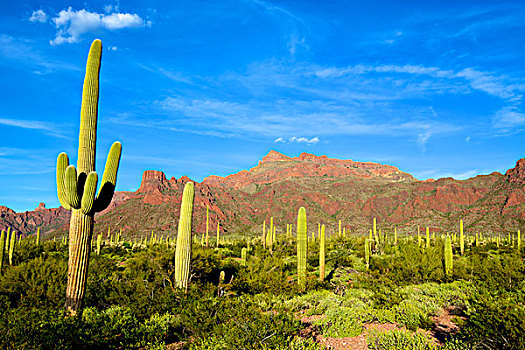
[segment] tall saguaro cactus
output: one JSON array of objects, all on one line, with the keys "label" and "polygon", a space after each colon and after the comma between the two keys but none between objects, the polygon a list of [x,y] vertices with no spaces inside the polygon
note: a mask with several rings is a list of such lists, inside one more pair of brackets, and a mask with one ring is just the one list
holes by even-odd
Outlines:
[{"label": "tall saguaro cactus", "polygon": [[324,281],[325,277],[325,269],[326,271],[325,262],[325,225],[322,225],[319,236],[319,274],[320,274],[319,278],[321,282]]},{"label": "tall saguaro cactus", "polygon": [[465,240],[464,231],[463,222],[464,221],[460,220],[460,254],[463,255],[464,253]]},{"label": "tall saguaro cactus", "polygon": [[177,243],[175,257],[175,280],[177,287],[186,289],[188,284],[190,268],[191,252],[192,218],[194,195],[194,186],[193,182],[187,182],[184,188],[181,205],[180,216],[178,227]]},{"label": "tall saguaro cactus", "polygon": [[93,232],[94,214],[107,208],[113,196],[121,153],[121,142],[115,142],[111,147],[106,163],[98,195],[96,194],[98,175],[95,171],[96,145],[99,89],[99,77],[102,49],[102,42],[97,39],[92,44],[89,53],[86,68],[86,73],[83,87],[77,167],[70,165],[67,153],[62,153],[58,156],[57,165],[57,192],[61,205],[66,209],[72,211],[69,233],[69,247],[68,278],[66,292],[66,308],[73,316],[81,309],[85,291],[90,251],[90,244]]},{"label": "tall saguaro cactus", "polygon": [[0,236],[0,273],[2,272],[4,257],[5,253],[6,235],[6,234],[4,230],[2,230]]},{"label": "tall saguaro cactus", "polygon": [[306,212],[304,207],[301,207],[298,212],[297,227],[297,256],[298,282],[299,286],[304,288],[306,284],[307,253],[307,229]]},{"label": "tall saguaro cactus", "polygon": [[446,276],[452,276],[453,270],[453,254],[451,241],[451,237],[447,234],[444,247],[444,260],[445,272]]}]

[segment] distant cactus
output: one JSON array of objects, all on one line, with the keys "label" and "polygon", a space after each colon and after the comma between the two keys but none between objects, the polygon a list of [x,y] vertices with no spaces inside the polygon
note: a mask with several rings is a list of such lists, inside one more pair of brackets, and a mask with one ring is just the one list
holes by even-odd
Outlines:
[{"label": "distant cactus", "polygon": [[2,229],[0,236],[0,275],[1,273],[3,268],[3,264],[5,252],[6,238],[6,232],[3,230]]},{"label": "distant cactus", "polygon": [[326,226],[322,225],[321,230],[319,237],[319,273],[320,277],[319,277],[321,282],[324,281],[325,277],[325,227]]},{"label": "distant cactus", "polygon": [[100,255],[102,242],[102,238],[103,238],[102,234],[100,234],[97,236],[96,247],[96,254],[99,255]]},{"label": "distant cactus", "polygon": [[521,237],[520,230],[518,230],[517,233],[517,248],[518,252],[520,250],[521,242]]},{"label": "distant cactus", "polygon": [[9,248],[8,254],[9,260],[9,264],[12,265],[13,263],[13,259],[14,249],[16,242],[16,231],[12,230],[11,233]]},{"label": "distant cactus", "polygon": [[342,235],[342,230],[341,226],[342,228],[341,220],[339,220],[338,223],[338,236],[341,237]]},{"label": "distant cactus", "polygon": [[307,254],[307,227],[306,212],[304,207],[301,207],[298,212],[297,227],[297,253],[298,283],[301,288],[305,288],[306,284]]},{"label": "distant cactus", "polygon": [[192,223],[192,218],[194,195],[194,186],[193,182],[187,182],[184,188],[181,204],[179,224],[178,225],[178,232],[175,259],[175,280],[177,287],[187,289],[190,269],[191,249],[191,237],[192,233],[191,229]]},{"label": "distant cactus", "polygon": [[220,244],[220,224],[218,221],[217,226],[217,246],[216,244],[217,248],[218,248]]},{"label": "distant cactus", "polygon": [[207,204],[206,211],[206,234],[205,243],[206,247],[209,247],[209,207]]},{"label": "distant cactus", "polygon": [[394,245],[397,245],[398,241],[397,228],[396,226],[394,229]]},{"label": "distant cactus", "polygon": [[241,266],[245,267],[247,264],[247,248],[244,248],[244,246],[241,250]]},{"label": "distant cactus", "polygon": [[37,230],[36,239],[36,245],[39,245],[40,243],[40,226]]},{"label": "distant cactus", "polygon": [[453,270],[453,255],[451,238],[448,234],[446,237],[444,248],[444,257],[445,273],[448,277],[452,276]]},{"label": "distant cactus", "polygon": [[430,246],[430,237],[429,228],[427,225],[426,230],[426,248],[429,248]]},{"label": "distant cactus", "polygon": [[265,225],[266,227],[266,223],[267,222],[263,221],[262,232],[262,236],[263,248],[266,249],[266,229]]},{"label": "distant cactus", "polygon": [[371,248],[372,240],[369,239],[365,239],[365,261],[366,271],[370,270],[369,269],[370,264]]},{"label": "distant cactus", "polygon": [[460,220],[460,254],[463,255],[464,255],[465,239],[464,233],[463,222],[464,221]]}]

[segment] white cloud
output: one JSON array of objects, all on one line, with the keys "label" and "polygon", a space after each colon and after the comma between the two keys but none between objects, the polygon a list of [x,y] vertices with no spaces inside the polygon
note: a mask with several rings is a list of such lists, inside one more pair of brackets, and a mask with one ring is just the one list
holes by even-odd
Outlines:
[{"label": "white cloud", "polygon": [[465,138],[465,142],[470,142],[471,138],[470,136],[469,136]]},{"label": "white cloud", "polygon": [[39,9],[41,10],[34,11],[29,19],[32,22],[37,22],[44,23],[47,21],[48,17],[46,13],[43,10]]},{"label": "white cloud", "polygon": [[6,118],[0,118],[0,125],[4,125],[8,126],[34,130],[40,131],[52,136],[62,138],[69,138],[62,134],[61,129],[56,124],[46,122],[31,120],[12,119]]},{"label": "white cloud", "polygon": [[115,46],[109,46],[108,49],[110,51],[117,51],[118,48]]},{"label": "white cloud", "polygon": [[281,137],[278,138],[273,141],[276,143],[285,143],[286,141]]},{"label": "white cloud", "polygon": [[124,28],[132,28],[143,27],[150,24],[150,22],[145,22],[138,14],[124,13],[114,13],[108,14],[89,12],[84,9],[76,11],[70,7],[66,10],[62,10],[58,15],[52,19],[55,24],[58,31],[54,40],[49,42],[53,45],[57,45],[65,43],[73,43],[78,42],[83,34],[101,29],[116,30]]},{"label": "white cloud", "polygon": [[314,137],[310,139],[308,139],[304,137],[296,137],[294,136],[289,139],[290,142],[305,143],[310,144],[308,145],[313,145],[319,142],[320,141],[319,137]]},{"label": "white cloud", "polygon": [[515,106],[508,106],[499,110],[495,115],[493,119],[494,127],[502,129],[511,129],[516,127],[525,125],[525,114],[521,111]]}]

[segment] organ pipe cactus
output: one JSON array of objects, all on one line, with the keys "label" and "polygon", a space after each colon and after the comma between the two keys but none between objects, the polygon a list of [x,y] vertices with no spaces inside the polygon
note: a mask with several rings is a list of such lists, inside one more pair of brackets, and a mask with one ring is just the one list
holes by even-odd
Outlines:
[{"label": "organ pipe cactus", "polygon": [[298,212],[297,227],[297,259],[298,279],[298,283],[301,288],[304,288],[306,285],[306,279],[307,257],[307,229],[306,212],[304,207],[301,207]]},{"label": "organ pipe cactus", "polygon": [[0,273],[2,272],[4,257],[5,253],[6,237],[6,232],[3,230],[2,229],[0,236]]},{"label": "organ pipe cactus", "polygon": [[191,234],[192,218],[194,195],[194,186],[193,182],[187,182],[184,188],[181,205],[180,216],[178,227],[178,232],[175,259],[175,278],[176,286],[180,288],[187,289],[190,269],[191,249]]},{"label": "organ pipe cactus", "polygon": [[445,239],[444,252],[444,260],[445,272],[446,276],[452,276],[453,270],[453,256],[451,238],[448,234]]},{"label": "organ pipe cactus", "polygon": [[319,278],[321,282],[324,281],[325,275],[325,225],[322,225],[319,236]]},{"label": "organ pipe cactus", "polygon": [[81,309],[85,291],[90,250],[90,243],[93,232],[94,220],[94,214],[107,208],[112,199],[116,183],[117,174],[121,153],[121,144],[117,141],[111,146],[97,196],[98,175],[95,171],[95,163],[98,109],[99,85],[99,77],[102,49],[102,44],[100,40],[94,40],[91,46],[88,57],[82,97],[80,128],[77,168],[69,164],[67,153],[61,153],[57,160],[57,192],[60,203],[66,209],[72,211],[69,233],[69,256],[65,306],[71,315],[76,315],[77,311]]}]

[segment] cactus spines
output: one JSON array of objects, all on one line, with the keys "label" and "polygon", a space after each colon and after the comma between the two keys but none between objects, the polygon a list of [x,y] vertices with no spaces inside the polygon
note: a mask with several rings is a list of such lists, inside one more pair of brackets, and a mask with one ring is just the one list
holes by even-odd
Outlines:
[{"label": "cactus spines", "polygon": [[191,230],[194,195],[194,186],[193,182],[187,182],[184,188],[181,206],[176,249],[175,258],[175,280],[177,287],[187,289],[190,269],[191,249]]},{"label": "cactus spines", "polygon": [[121,153],[121,143],[115,142],[111,147],[107,160],[98,195],[96,195],[98,176],[95,171],[96,137],[98,111],[99,79],[102,45],[100,40],[94,40],[91,46],[88,57],[84,82],[82,98],[77,167],[70,165],[67,154],[61,153],[57,160],[57,195],[62,206],[68,210],[73,210],[70,221],[69,242],[68,280],[66,291],[66,301],[65,306],[71,315],[76,315],[81,308],[85,291],[90,249],[90,244],[93,232],[94,214],[107,208],[113,196]]},{"label": "cactus spines", "polygon": [[372,240],[368,239],[365,239],[365,261],[366,271],[370,270],[369,269],[371,252],[371,248]]},{"label": "cactus spines", "polygon": [[298,283],[301,288],[304,288],[306,285],[306,278],[307,256],[307,229],[306,212],[304,207],[301,207],[298,212],[297,227],[297,255],[298,277]]},{"label": "cactus spines", "polygon": [[319,236],[319,278],[321,282],[324,281],[325,275],[325,227],[326,226],[322,225]]},{"label": "cactus spines", "polygon": [[3,230],[2,229],[0,236],[0,273],[2,272],[4,257],[5,253],[6,237],[6,232]]},{"label": "cactus spines", "polygon": [[445,272],[446,276],[452,276],[453,270],[453,256],[451,238],[448,234],[445,239],[444,252],[444,258]]},{"label": "cactus spines", "polygon": [[460,254],[463,255],[464,253],[465,239],[463,226],[463,222],[464,221],[460,220]]},{"label": "cactus spines", "polygon": [[243,247],[241,250],[241,266],[245,267],[247,263],[247,248]]}]

